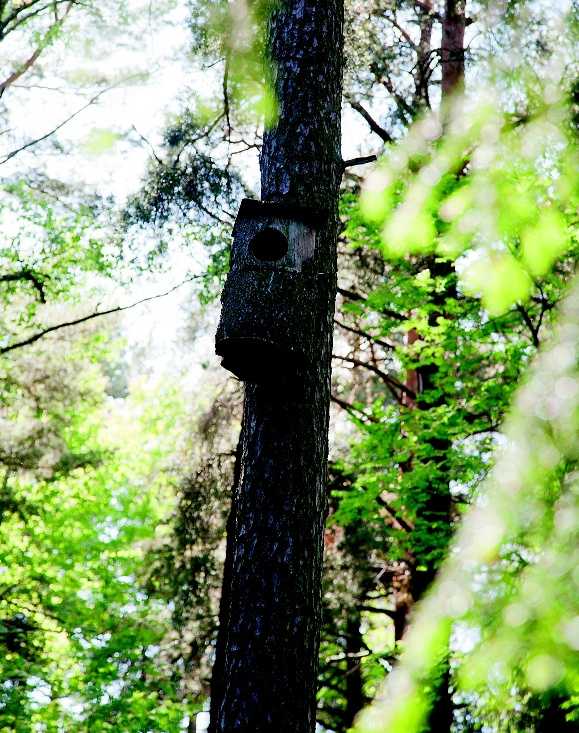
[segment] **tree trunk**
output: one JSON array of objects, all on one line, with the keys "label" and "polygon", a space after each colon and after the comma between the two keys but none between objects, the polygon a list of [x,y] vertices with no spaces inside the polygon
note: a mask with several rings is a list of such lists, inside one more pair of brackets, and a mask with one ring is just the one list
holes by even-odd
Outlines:
[{"label": "tree trunk", "polygon": [[[442,73],[441,84],[443,105],[453,93],[460,94],[464,88],[465,58],[464,42],[466,23],[466,0],[445,0],[445,12],[442,23]],[[425,728],[432,733],[449,733],[454,719],[454,709],[450,665],[448,657],[440,662],[438,685],[433,691],[435,699]],[[427,508],[428,515],[433,521],[444,519],[448,524],[447,530],[450,538],[451,508],[450,488],[448,483],[444,486],[440,485],[439,492],[435,486],[432,498]],[[451,449],[451,441],[440,438],[434,446],[435,450],[442,461]],[[422,578],[423,588],[417,588],[416,598],[420,597],[432,582],[437,570],[433,569]],[[451,267],[446,261],[433,264],[432,270],[434,275],[447,275]],[[424,388],[430,387],[435,375],[435,368],[430,368],[423,376]]]},{"label": "tree trunk", "polygon": [[[464,40],[466,24],[466,0],[446,0],[442,26],[441,79],[442,101],[444,105],[453,93],[460,93],[464,86]],[[438,522],[450,536],[451,510],[451,500],[449,484],[444,475],[444,469],[440,468],[452,446],[449,440],[433,438],[432,443],[434,457],[429,497],[417,520],[430,524]],[[453,719],[453,706],[450,671],[448,659],[443,659],[440,664],[439,676],[434,692],[434,701],[424,730],[434,733],[446,733],[451,730]],[[435,388],[436,368],[433,364],[408,371],[405,383],[416,393],[416,399],[405,398],[405,404],[410,409],[428,409],[428,405],[423,405],[420,396],[421,391]],[[431,563],[425,571],[420,572],[412,566],[411,597],[414,604],[422,598],[436,576],[437,565]],[[431,263],[432,275],[448,275],[453,267],[448,262],[435,262]],[[400,623],[398,633],[404,633],[412,603],[402,609],[406,612]],[[421,338],[416,330],[412,329],[407,336],[407,343],[411,345]],[[428,554],[433,555],[442,538],[437,534],[433,539],[433,546]],[[440,299],[440,308],[443,313],[445,297],[444,293]],[[425,5],[427,11],[433,8],[429,0]],[[440,313],[435,313],[430,317],[434,322]],[[426,49],[421,47],[421,52],[426,55]],[[423,40],[430,39],[426,34]]]},{"label": "tree trunk", "polygon": [[353,609],[348,618],[346,629],[346,685],[345,697],[346,701],[345,719],[346,731],[354,725],[355,718],[367,702],[364,693],[360,653],[364,648],[361,630],[361,612],[357,609]]},{"label": "tree trunk", "polygon": [[442,23],[442,36],[441,51],[442,73],[441,87],[443,99],[453,93],[462,91],[464,83],[464,69],[465,59],[464,40],[466,24],[466,0],[446,0],[444,17]]},{"label": "tree trunk", "polygon": [[321,222],[316,239],[316,258],[326,274],[320,298],[303,304],[303,309],[316,309],[316,333],[312,335],[315,357],[293,385],[247,384],[240,448],[240,474],[233,493],[218,640],[212,686],[210,733],[311,733],[315,726],[316,696],[320,623],[323,527],[326,510],[326,482],[331,346],[336,280],[337,204],[341,172],[340,139],[343,0],[285,0],[272,13],[269,26],[269,47],[280,114],[275,127],[265,133],[261,159],[262,199],[316,209]]}]

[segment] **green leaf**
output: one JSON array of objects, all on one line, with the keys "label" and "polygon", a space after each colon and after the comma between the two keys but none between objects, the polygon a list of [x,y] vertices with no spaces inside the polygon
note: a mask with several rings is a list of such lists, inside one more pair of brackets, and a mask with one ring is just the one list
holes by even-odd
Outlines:
[{"label": "green leaf", "polygon": [[537,277],[545,275],[551,268],[554,263],[567,249],[570,243],[565,219],[561,213],[555,210],[547,209],[541,213],[537,224],[524,230],[521,239],[522,258],[532,274]]}]

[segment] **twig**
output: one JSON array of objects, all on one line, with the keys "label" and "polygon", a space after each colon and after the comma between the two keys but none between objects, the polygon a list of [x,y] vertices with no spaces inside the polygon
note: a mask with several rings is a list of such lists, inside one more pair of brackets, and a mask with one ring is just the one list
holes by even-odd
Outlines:
[{"label": "twig", "polygon": [[230,117],[229,84],[229,71],[230,55],[228,51],[225,58],[223,81],[223,98],[224,110],[227,126],[227,139],[230,140],[232,132],[232,129]]},{"label": "twig", "polygon": [[399,24],[395,18],[391,16],[386,13],[384,13],[383,17],[392,24],[392,25],[402,36],[413,49],[417,51],[418,47],[416,43],[405,29],[401,26]]},{"label": "twig", "polygon": [[[337,293],[348,299],[357,302],[362,302],[366,300],[368,296],[364,296],[354,291],[341,287],[337,287]],[[390,309],[382,308],[381,313],[388,317],[398,321],[403,321],[407,320],[405,316]]]},{"label": "twig", "polygon": [[0,276],[0,282],[8,282],[27,281],[31,283],[38,293],[38,298],[41,303],[46,303],[46,299],[44,289],[44,278],[47,276],[41,276],[28,269],[24,269],[20,271],[6,274]]},{"label": "twig", "polygon": [[371,130],[383,140],[383,141],[388,143],[393,142],[393,138],[384,128],[380,126],[367,110],[358,102],[354,101],[350,101],[350,106],[362,116],[368,124]]},{"label": "twig", "polygon": [[[41,44],[38,47],[25,62],[6,78],[4,82],[0,83],[0,96],[1,98],[7,88],[13,84],[30,69],[39,57],[46,46]],[[63,15],[54,22],[47,31],[46,36],[62,24],[70,12],[73,6],[74,2],[69,2]]]},{"label": "twig", "polygon": [[[0,162],[0,165],[4,164],[17,155],[27,149],[45,140],[57,132],[98,100],[104,94],[126,82],[128,79],[125,80],[100,91],[94,96],[82,107],[73,113],[51,130],[43,135],[32,140],[7,154]],[[134,76],[129,78],[134,78]]]},{"label": "twig", "polygon": [[76,319],[51,326],[44,329],[21,341],[10,344],[8,346],[0,348],[0,354],[4,354],[14,350],[34,343],[45,336],[51,333],[61,329],[81,324],[90,320],[103,316],[128,310],[136,307],[144,303],[165,297],[184,285],[196,279],[199,276],[192,276],[179,283],[168,290],[162,293],[146,297],[126,306],[117,306],[113,308],[101,311],[96,311],[92,313]]},{"label": "twig", "polygon": [[436,11],[425,2],[421,0],[414,0],[416,6],[423,11],[423,12],[437,20],[438,22],[442,22],[443,18],[441,14]]},{"label": "twig", "polygon": [[528,312],[521,304],[517,304],[516,309],[520,314],[524,322],[527,326],[531,334],[532,342],[535,348],[539,348],[540,342],[538,332],[538,328],[535,327],[531,318]]},{"label": "twig", "polygon": [[346,331],[350,332],[384,347],[388,349],[393,350],[396,348],[394,344],[391,344],[385,341],[371,335],[366,332],[348,325],[334,318],[334,324]]},{"label": "twig", "polygon": [[388,609],[378,608],[371,606],[362,605],[357,607],[361,611],[384,614],[394,620],[397,616],[396,612],[392,610]]},{"label": "twig", "polygon": [[364,156],[346,160],[342,161],[342,164],[344,169],[355,166],[362,165],[373,162],[377,161],[377,155],[367,155],[369,156]]},{"label": "twig", "polygon": [[343,409],[355,419],[375,423],[379,423],[378,419],[368,414],[363,410],[339,398],[333,394],[331,394],[330,398],[332,402],[336,404]]},{"label": "twig", "polygon": [[413,399],[417,399],[414,391],[390,376],[376,366],[352,357],[347,357],[333,354],[332,358],[351,364],[355,367],[362,367],[376,374],[386,385],[391,393],[399,403],[402,397],[395,391],[399,390]]},{"label": "twig", "polygon": [[380,496],[377,496],[376,499],[379,505],[383,507],[388,513],[391,517],[399,526],[399,528],[404,530],[411,533],[415,526],[409,522],[402,517],[400,517],[394,508],[386,501]]},{"label": "twig", "polygon": [[159,165],[163,165],[162,161],[157,154],[151,142],[138,130],[133,123],[132,128],[137,135],[149,148],[153,156]]}]

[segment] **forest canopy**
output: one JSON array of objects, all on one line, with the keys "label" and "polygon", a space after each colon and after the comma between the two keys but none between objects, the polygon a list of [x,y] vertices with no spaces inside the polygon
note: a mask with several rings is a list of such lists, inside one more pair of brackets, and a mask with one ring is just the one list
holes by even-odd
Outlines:
[{"label": "forest canopy", "polygon": [[[344,0],[316,4],[312,0],[0,1],[0,422],[0,732],[222,733],[227,730],[285,730],[225,722],[228,703],[236,715],[264,715],[260,689],[287,688],[294,668],[311,677],[306,699],[268,701],[270,721],[291,708],[293,733],[526,733],[576,730],[579,720],[579,495],[579,282],[577,278],[579,178],[578,3],[574,0]],[[265,336],[249,378],[214,353],[220,314],[233,301],[242,327]],[[262,216],[281,229],[282,254],[249,248],[253,261],[243,270],[237,244]],[[272,550],[245,582],[243,556],[261,546]],[[231,694],[236,670],[256,692]],[[277,281],[289,308],[267,295]]]}]

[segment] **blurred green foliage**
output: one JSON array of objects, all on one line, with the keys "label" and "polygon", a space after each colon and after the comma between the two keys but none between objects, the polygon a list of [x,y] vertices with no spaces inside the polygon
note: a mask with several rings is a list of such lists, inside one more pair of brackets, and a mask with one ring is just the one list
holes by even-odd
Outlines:
[{"label": "blurred green foliage", "polygon": [[490,99],[486,102],[457,99],[442,116],[433,113],[416,124],[405,141],[387,153],[378,170],[369,177],[362,199],[363,212],[374,222],[383,222],[382,238],[385,256],[434,253],[440,257],[462,258],[460,266],[462,285],[467,293],[481,295],[486,309],[493,316],[504,314],[515,302],[526,302],[532,293],[534,280],[547,274],[559,258],[576,245],[576,213],[579,202],[576,171],[579,163],[570,107],[548,87],[543,93],[548,100],[528,110],[526,119],[511,120]]},{"label": "blurred green foliage", "polygon": [[[168,459],[176,437],[175,424],[184,406],[178,388],[153,392],[149,387],[134,385],[129,399],[115,399],[105,394],[107,383],[102,370],[103,359],[118,359],[98,334],[86,334],[58,354],[49,342],[11,360],[20,371],[20,390],[3,391],[4,452],[13,440],[10,456],[3,455],[0,508],[0,731],[56,730],[95,731],[177,731],[195,705],[183,699],[180,676],[175,674],[171,652],[171,607],[167,600],[147,589],[146,553],[163,538],[161,527],[175,504]],[[141,450],[147,444],[146,459]]]},{"label": "blurred green foliage", "polygon": [[495,730],[525,730],[523,706],[513,707],[513,692],[523,690],[523,704],[538,695],[544,708],[564,700],[566,717],[578,719],[577,688],[579,682],[577,621],[579,614],[577,535],[579,512],[577,473],[579,418],[579,286],[575,283],[562,309],[559,325],[549,348],[541,356],[517,398],[505,429],[505,442],[479,501],[466,517],[433,589],[416,613],[399,666],[390,677],[384,697],[363,715],[356,730],[367,732],[410,733],[423,730],[431,700],[429,694],[431,680],[447,648],[450,628],[453,624],[459,649],[463,648],[456,676],[459,693],[473,695],[483,720]]},{"label": "blurred green foliage", "polygon": [[[267,58],[266,39],[267,19],[280,0],[220,0],[210,3],[206,3],[190,0],[190,18],[193,42],[197,53],[217,54],[225,59],[225,72],[223,80],[223,90],[227,105],[239,121],[252,124],[261,119],[267,126],[274,121],[277,114],[277,101],[272,89],[271,76],[274,72]],[[210,104],[205,106],[205,115],[207,119],[215,115],[215,109],[220,110],[221,104],[220,99],[217,105]]]},{"label": "blurred green foliage", "polygon": [[[387,452],[425,462],[425,487],[432,491],[433,473],[440,469],[429,444],[429,433],[454,442],[446,454],[443,480],[478,487],[491,444],[474,446],[464,441],[465,417],[459,410],[463,393],[485,413],[492,404],[500,423],[512,389],[532,351],[523,349],[513,361],[517,341],[505,326],[514,313],[522,314],[538,347],[543,318],[529,317],[535,303],[557,302],[577,266],[577,82],[563,74],[563,66],[552,57],[548,73],[529,82],[519,73],[518,90],[528,103],[521,115],[498,104],[498,91],[472,99],[456,98],[439,112],[422,116],[402,142],[390,146],[365,186],[360,207],[367,223],[356,219],[348,225],[368,234],[397,271],[413,273],[414,317],[382,331],[392,339],[393,331],[415,329],[419,337],[413,350],[405,350],[409,369],[435,363],[437,392],[426,393],[427,412],[400,413],[395,407],[366,414],[378,419],[376,426],[358,422],[367,437],[356,448],[367,460],[364,486],[378,498],[385,484],[374,468],[387,462]],[[556,331],[546,339],[543,352],[517,398],[494,452],[498,461],[488,480],[478,490],[431,591],[418,606],[402,644],[403,654],[375,703],[361,716],[357,732],[409,733],[430,730],[428,719],[438,699],[441,672],[450,657],[453,698],[457,730],[527,731],[571,729],[577,719],[579,584],[577,572],[577,449],[579,433],[579,330],[579,286],[575,280],[561,311]],[[420,502],[420,477],[413,471],[387,479],[405,501],[393,506],[407,510]],[[376,519],[376,508],[360,493],[343,499],[340,511],[364,521]],[[493,379],[480,380],[481,372],[468,366],[468,344],[476,361],[495,360]],[[387,285],[388,300],[371,295],[377,311],[392,310],[392,284]],[[445,292],[444,305],[426,315],[430,298],[437,288]],[[460,369],[454,400],[444,393],[454,366]],[[415,531],[412,545],[397,544],[401,553],[421,554]],[[439,532],[439,562],[446,553],[444,532]],[[454,298],[449,298],[449,277],[458,276]],[[478,467],[468,480],[468,453]],[[505,368],[506,395],[497,376]],[[463,461],[450,458],[455,451],[465,450]],[[417,263],[430,261],[430,266],[416,272]],[[404,302],[412,304],[412,293],[404,291]],[[462,391],[467,374],[475,380]]]}]

